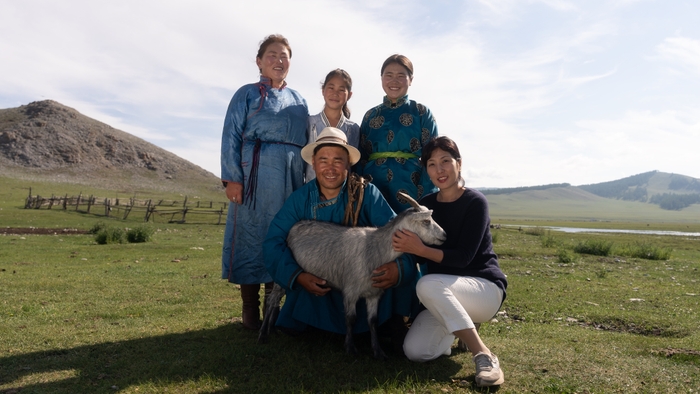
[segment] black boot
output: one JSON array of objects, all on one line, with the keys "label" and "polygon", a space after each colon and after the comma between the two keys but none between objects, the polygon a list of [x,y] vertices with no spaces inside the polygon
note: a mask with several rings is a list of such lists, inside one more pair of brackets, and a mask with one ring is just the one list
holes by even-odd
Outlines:
[{"label": "black boot", "polygon": [[261,325],[260,312],[260,305],[259,294],[260,284],[248,284],[244,285],[240,285],[242,302],[242,323],[245,328],[252,330],[259,330]]}]

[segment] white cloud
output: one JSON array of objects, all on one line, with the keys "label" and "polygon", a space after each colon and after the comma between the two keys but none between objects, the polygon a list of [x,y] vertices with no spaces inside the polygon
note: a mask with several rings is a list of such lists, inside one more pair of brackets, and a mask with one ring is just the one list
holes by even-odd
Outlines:
[{"label": "white cloud", "polygon": [[[3,107],[16,106],[36,100],[53,99],[101,121],[145,139],[219,174],[218,152],[223,118],[229,99],[238,87],[258,80],[254,59],[259,42],[271,32],[287,35],[294,51],[288,83],[308,100],[310,113],[321,111],[320,82],[328,71],[338,67],[348,70],[354,79],[354,94],[350,104],[355,122],[382,98],[378,69],[389,54],[402,53],[412,59],[416,71],[410,97],[429,106],[437,118],[441,133],[455,138],[465,157],[465,178],[470,186],[520,186],[566,182],[574,184],[593,183],[655,169],[700,177],[687,147],[698,146],[699,97],[679,90],[698,91],[699,78],[672,78],[655,68],[660,62],[643,62],[652,51],[678,74],[697,76],[700,69],[700,41],[693,37],[695,27],[670,17],[683,36],[667,37],[669,33],[633,14],[657,20],[653,1],[577,2],[560,0],[453,2],[444,0],[403,2],[395,0],[327,1],[322,0],[249,2],[208,1],[142,1],[98,2],[74,0],[62,3],[28,0],[4,4],[0,19],[0,52],[8,61],[0,62],[0,103]],[[684,16],[700,10],[698,6],[685,6]]]},{"label": "white cloud", "polygon": [[661,57],[675,65],[683,67],[689,70],[696,75],[700,74],[700,40],[693,39],[685,37],[678,36],[666,38],[662,43],[657,46],[657,51]]}]

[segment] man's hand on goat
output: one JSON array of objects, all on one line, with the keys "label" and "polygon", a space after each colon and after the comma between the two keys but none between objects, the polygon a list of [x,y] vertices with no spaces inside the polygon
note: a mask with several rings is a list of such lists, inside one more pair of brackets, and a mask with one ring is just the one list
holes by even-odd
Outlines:
[{"label": "man's hand on goat", "polygon": [[331,288],[325,285],[328,283],[324,280],[314,275],[309,273],[304,272],[297,275],[296,282],[301,286],[310,293],[318,296],[322,296],[329,292]]},{"label": "man's hand on goat", "polygon": [[373,271],[372,272],[372,286],[376,288],[387,289],[397,284],[399,279],[398,264],[394,261],[390,262],[382,265]]}]

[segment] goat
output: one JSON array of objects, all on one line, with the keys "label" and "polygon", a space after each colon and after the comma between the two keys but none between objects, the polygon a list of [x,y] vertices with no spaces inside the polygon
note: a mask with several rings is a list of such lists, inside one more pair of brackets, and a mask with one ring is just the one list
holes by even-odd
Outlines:
[{"label": "goat", "polygon": [[[399,214],[383,227],[348,227],[333,223],[309,220],[300,221],[292,227],[287,237],[287,243],[300,267],[310,273],[326,280],[328,285],[342,292],[346,321],[345,350],[351,354],[357,354],[352,335],[352,328],[356,319],[356,303],[361,298],[365,298],[373,353],[376,359],[385,359],[386,355],[379,345],[376,329],[378,307],[383,290],[372,286],[372,271],[385,263],[393,261],[403,253],[394,251],[392,244],[392,236],[396,230],[407,229],[417,234],[425,244],[442,244],[446,238],[445,232],[431,217],[432,211],[420,205],[408,195],[401,193],[402,197],[408,200],[412,207]],[[269,333],[279,314],[281,299],[284,295],[284,290],[276,282],[265,307],[263,323],[259,334],[258,343],[267,343]]]}]

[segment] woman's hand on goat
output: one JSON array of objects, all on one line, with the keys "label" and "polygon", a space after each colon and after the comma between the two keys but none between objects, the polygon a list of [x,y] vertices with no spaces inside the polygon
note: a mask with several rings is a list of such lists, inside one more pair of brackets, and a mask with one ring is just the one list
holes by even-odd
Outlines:
[{"label": "woman's hand on goat", "polygon": [[397,230],[392,237],[392,245],[395,251],[405,253],[409,253],[417,255],[422,255],[420,253],[425,246],[420,238],[414,233],[408,230]]},{"label": "woman's hand on goat", "polygon": [[324,280],[310,273],[302,272],[297,276],[296,281],[301,286],[310,293],[318,296],[322,296],[329,292],[331,288],[326,286],[327,282]]},{"label": "woman's hand on goat", "polygon": [[394,286],[398,283],[399,276],[398,265],[395,261],[384,264],[372,271],[372,286],[376,288],[386,289],[390,288]]},{"label": "woman's hand on goat", "polygon": [[424,244],[417,234],[405,229],[403,230],[397,230],[392,237],[392,245],[394,249],[399,252],[413,254],[417,256],[423,257],[437,263],[441,262],[444,256],[444,252],[442,250],[431,247]]}]

